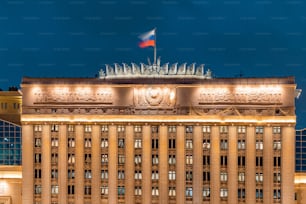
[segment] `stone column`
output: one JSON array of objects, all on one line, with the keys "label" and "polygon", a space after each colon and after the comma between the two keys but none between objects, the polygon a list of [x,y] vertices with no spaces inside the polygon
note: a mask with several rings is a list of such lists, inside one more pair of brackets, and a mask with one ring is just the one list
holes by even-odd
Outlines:
[{"label": "stone column", "polygon": [[134,130],[132,125],[128,125],[130,126],[126,126],[126,135],[125,140],[126,142],[125,146],[126,150],[126,154],[125,173],[125,185],[126,189],[125,196],[125,203],[128,204],[134,204],[134,163]]},{"label": "stone column", "polygon": [[160,146],[159,151],[159,169],[160,175],[159,182],[160,194],[159,199],[160,199],[159,203],[167,203],[168,201],[168,135],[167,126],[160,126],[159,131]]},{"label": "stone column", "polygon": [[286,127],[282,127],[282,140],[281,171],[281,203],[287,204],[291,204],[295,203],[294,198],[294,184],[295,162],[295,128],[290,126]]},{"label": "stone column", "polygon": [[151,154],[151,130],[150,126],[146,125],[144,126],[143,127],[143,152],[142,159],[143,157],[142,168],[142,174],[143,178],[142,182],[143,192],[142,190],[143,196],[142,195],[143,203],[144,204],[151,204],[151,200],[152,194],[151,195],[152,190],[151,179],[152,170],[151,165],[152,167]]},{"label": "stone column", "polygon": [[193,153],[194,157],[193,164],[193,203],[196,204],[202,204],[202,188],[203,190],[202,184],[203,180],[202,176],[203,172],[203,147],[202,149],[203,138],[201,128],[201,126],[194,126],[193,133],[193,146],[194,150]]},{"label": "stone column", "polygon": [[58,202],[62,204],[68,203],[67,202],[67,194],[68,196],[67,187],[67,141],[67,129],[66,125],[60,125],[59,128],[59,138],[58,157],[59,155],[58,162],[58,173],[59,189],[59,193]]},{"label": "stone column", "polygon": [[75,187],[75,203],[78,204],[83,204],[84,202],[84,126],[82,125],[76,125],[75,128],[76,134],[75,141],[76,139],[75,156],[75,182],[76,180]]},{"label": "stone column", "polygon": [[176,168],[176,200],[177,198],[176,203],[179,204],[185,204],[185,157],[185,127],[183,126],[177,126],[176,148],[176,163],[177,161]]},{"label": "stone column", "polygon": [[50,125],[43,125],[42,130],[42,166],[41,164],[42,172],[42,198],[41,196],[42,203],[51,203],[51,175],[50,177],[51,171],[51,136]]},{"label": "stone column", "polygon": [[98,125],[93,125],[92,128],[92,138],[91,136],[92,144],[92,164],[91,162],[92,168],[91,166],[92,172],[92,182],[91,189],[92,193],[91,198],[91,203],[94,204],[100,204],[101,194],[101,187],[100,189],[101,183],[101,162],[100,145],[101,141],[100,137],[101,133],[100,126]]},{"label": "stone column", "polygon": [[34,148],[34,143],[33,126],[31,125],[23,125],[22,128],[22,203],[25,204],[32,204],[34,201],[34,174],[33,170],[34,162],[34,154],[33,150]]},{"label": "stone column", "polygon": [[117,147],[117,130],[115,125],[111,125],[110,127],[109,125],[109,155],[108,153],[109,161],[108,168],[109,178],[108,183],[109,181],[109,204],[112,204],[117,203],[118,192],[117,189],[117,166],[118,162]]},{"label": "stone column", "polygon": [[237,192],[238,186],[238,163],[237,159],[238,155],[237,148],[237,133],[236,126],[229,126],[229,130],[228,143],[229,144],[228,149],[229,147],[228,156],[228,203],[238,203],[238,190]]},{"label": "stone column", "polygon": [[255,135],[255,127],[251,126],[249,126],[248,128],[247,126],[246,141],[246,171],[245,175],[246,191],[246,203],[256,203],[256,183],[255,179],[256,171],[256,160],[255,162],[256,156],[256,151],[255,144],[256,140]]},{"label": "stone column", "polygon": [[220,204],[220,143],[219,126],[212,126],[211,129],[211,150],[210,154],[211,158],[210,168],[211,180],[211,186],[210,184],[211,192],[211,197],[210,195],[211,200],[211,204]]},{"label": "stone column", "polygon": [[263,198],[264,204],[269,204],[273,203],[273,142],[272,127],[269,126],[264,128],[263,143]]}]

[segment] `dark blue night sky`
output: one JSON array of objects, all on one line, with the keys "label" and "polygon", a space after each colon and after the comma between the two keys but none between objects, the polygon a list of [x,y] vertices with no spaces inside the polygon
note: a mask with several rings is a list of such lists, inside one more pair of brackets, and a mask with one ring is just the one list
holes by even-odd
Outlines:
[{"label": "dark blue night sky", "polygon": [[[147,56],[152,57],[153,53],[152,48],[142,49],[138,48],[138,35],[156,27],[158,53],[163,63],[170,62],[206,64],[205,68],[211,68],[216,77],[256,77],[295,76],[298,88],[306,90],[306,2],[301,0],[277,0],[237,1],[201,0],[188,1],[156,0],[61,0],[0,0],[0,7],[0,88],[6,90],[8,86],[19,86],[22,76],[41,77],[93,77],[104,64],[139,62],[147,62]],[[306,97],[304,93],[297,101],[298,129],[306,126]]]}]

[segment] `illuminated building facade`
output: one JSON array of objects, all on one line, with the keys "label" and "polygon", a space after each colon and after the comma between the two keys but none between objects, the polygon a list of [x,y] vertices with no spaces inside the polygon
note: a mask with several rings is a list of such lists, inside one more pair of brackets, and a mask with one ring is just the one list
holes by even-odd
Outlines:
[{"label": "illuminated building facade", "polygon": [[105,73],[101,71],[99,78],[23,78],[22,84],[23,100],[22,126],[23,148],[23,204],[66,203],[85,204],[94,203],[124,203],[128,204],[175,203],[179,204],[200,203],[210,204],[231,203],[283,203],[294,204],[295,142],[295,99],[296,85],[292,77],[282,78],[228,78],[212,79],[209,70],[205,75],[203,66],[190,65],[153,67],[149,66],[125,65],[121,66],[116,64],[114,68],[107,65]]}]

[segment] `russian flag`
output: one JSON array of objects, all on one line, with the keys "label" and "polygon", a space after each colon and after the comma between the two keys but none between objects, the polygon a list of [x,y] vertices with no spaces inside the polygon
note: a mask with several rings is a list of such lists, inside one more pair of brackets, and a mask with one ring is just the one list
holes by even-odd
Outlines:
[{"label": "russian flag", "polygon": [[154,48],[155,44],[155,38],[156,32],[155,34],[155,29],[152,30],[141,35],[139,37],[141,40],[140,44],[139,42],[139,47],[144,48],[151,46],[153,46]]}]

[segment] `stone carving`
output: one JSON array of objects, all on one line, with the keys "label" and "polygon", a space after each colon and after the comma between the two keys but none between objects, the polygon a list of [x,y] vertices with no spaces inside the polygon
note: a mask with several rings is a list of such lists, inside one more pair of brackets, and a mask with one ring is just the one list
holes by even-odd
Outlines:
[{"label": "stone carving", "polygon": [[152,86],[154,87],[138,88],[134,88],[134,103],[136,108],[139,107],[149,107],[147,106],[162,108],[166,108],[173,107],[175,104],[175,88],[166,88],[156,87]]}]

